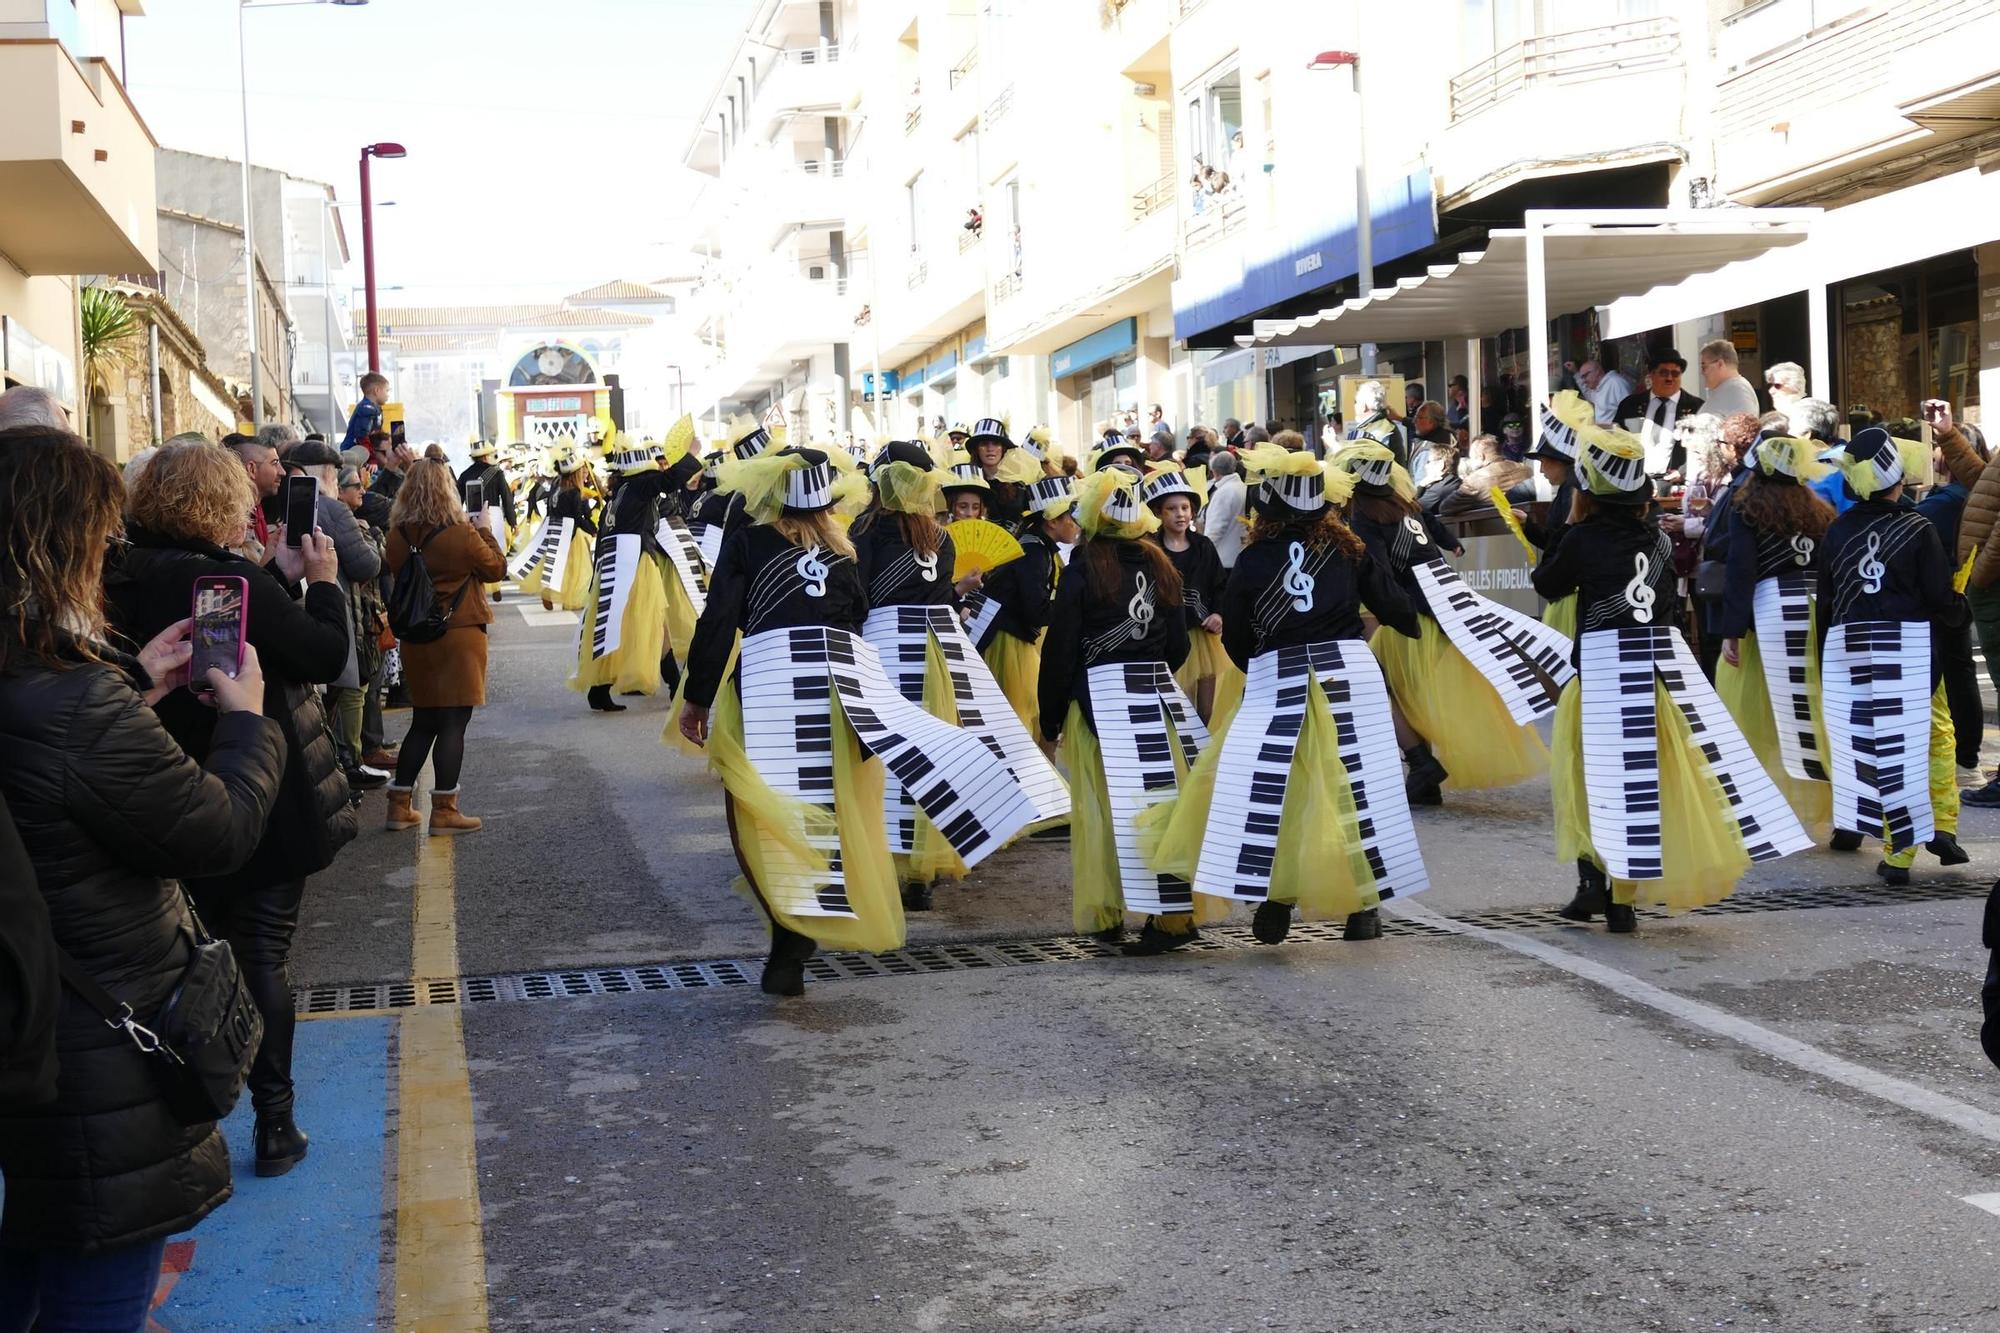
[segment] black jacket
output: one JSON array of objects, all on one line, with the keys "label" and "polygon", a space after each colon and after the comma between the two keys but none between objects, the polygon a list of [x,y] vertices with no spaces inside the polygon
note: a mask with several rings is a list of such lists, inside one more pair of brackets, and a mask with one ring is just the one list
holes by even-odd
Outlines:
[{"label": "black jacket", "polygon": [[1186,659],[1190,648],[1185,617],[1165,601],[1152,578],[1148,548],[1139,542],[1098,539],[1114,547],[1118,558],[1119,584],[1108,598],[1090,596],[1085,565],[1092,543],[1081,542],[1058,585],[1042,653],[1038,690],[1042,732],[1052,742],[1060,736],[1072,700],[1081,704],[1086,722],[1096,731],[1087,688],[1087,671],[1107,662],[1160,661],[1177,670]]},{"label": "black jacket", "polygon": [[1230,574],[1222,597],[1223,647],[1241,669],[1254,657],[1269,650],[1315,642],[1366,637],[1359,610],[1364,604],[1385,628],[1416,638],[1420,630],[1417,612],[1387,567],[1371,549],[1354,558],[1330,546],[1314,551],[1306,542],[1315,520],[1292,526],[1245,546]]},{"label": "black jacket", "polygon": [[1579,594],[1574,661],[1580,663],[1583,634],[1589,631],[1677,623],[1677,581],[1672,560],[1672,542],[1652,517],[1632,508],[1604,505],[1583,522],[1571,526],[1559,545],[1543,557],[1531,574],[1533,586],[1544,599],[1552,601],[1573,592]]},{"label": "black jacket", "polygon": [[47,907],[38,890],[34,868],[16,830],[4,799],[0,796],[0,1109],[44,1104],[56,1093],[55,1021],[61,1005],[61,988]]},{"label": "black jacket", "polygon": [[1570,525],[1569,519],[1578,489],[1578,484],[1573,475],[1556,487],[1543,518],[1538,520],[1528,515],[1522,515],[1522,531],[1544,555],[1555,549]]},{"label": "black jacket", "polygon": [[478,481],[482,483],[487,503],[500,505],[506,523],[511,527],[517,524],[515,497],[504,470],[496,464],[473,461],[458,476],[458,484],[462,495],[467,482]]},{"label": "black jacket", "polygon": [[611,533],[621,535],[639,535],[642,539],[642,546],[649,554],[663,554],[657,540],[657,530],[662,514],[663,501],[670,484],[666,475],[655,469],[619,479],[607,505],[605,524]]},{"label": "black jacket", "polygon": [[[1643,387],[1619,402],[1612,424],[1622,428],[1632,419],[1646,419],[1651,409],[1653,395],[1649,388]],[[1701,413],[1705,401],[1683,390],[1675,404],[1671,425],[1683,418]],[[1671,448],[1667,471],[1685,470],[1685,445],[1676,438]]]},{"label": "black jacket", "polygon": [[983,651],[1000,632],[1033,643],[1051,622],[1051,605],[1058,577],[1057,551],[1053,544],[1037,529],[1019,534],[1024,555],[995,568],[984,580],[983,593],[999,603],[1001,608],[976,647]]},{"label": "black jacket", "polygon": [[939,548],[929,559],[920,558],[904,538],[901,523],[895,513],[877,511],[856,524],[851,533],[856,549],[856,560],[869,608],[905,605],[945,605],[954,601],[955,546],[948,531],[941,531]]},{"label": "black jacket", "polygon": [[[28,853],[57,941],[97,981],[146,1020],[159,1012],[189,960],[181,897],[172,877],[227,874],[249,857],[267,823],[283,769],[285,744],[275,722],[248,713],[222,714],[213,725],[206,771],[179,748],[135,688],[138,666],[80,662],[66,670],[25,662],[0,675],[0,787]],[[0,1244],[94,1253],[186,1230],[230,1196],[228,1152],[214,1125],[182,1127],[164,1104],[146,1057],[73,994],[65,991],[58,1026],[58,1096],[47,1108],[0,1113],[0,1162],[7,1184]]]},{"label": "black jacket", "polygon": [[[771,629],[803,626],[825,626],[859,632],[868,607],[856,562],[823,546],[807,551],[791,543],[772,526],[758,524],[740,530],[725,539],[710,577],[706,606],[695,628],[688,660],[685,699],[699,707],[711,707],[738,631],[747,636]],[[822,580],[809,581],[806,575],[824,568]]]},{"label": "black jacket", "polygon": [[1185,621],[1191,631],[1199,627],[1208,616],[1220,610],[1222,593],[1228,574],[1221,564],[1213,542],[1204,535],[1191,530],[1186,534],[1189,544],[1186,550],[1178,551],[1169,549],[1156,533],[1153,538],[1166,553],[1182,580]]},{"label": "black jacket", "polygon": [[1912,507],[1872,500],[1859,501],[1834,519],[1827,532],[1818,574],[1816,628],[1822,652],[1830,626],[1859,621],[1927,622],[1934,627],[1930,671],[1933,690],[1941,679],[1943,661],[1935,646],[1935,629],[1962,627],[1970,614],[1965,597],[1952,588],[1953,570],[1934,525]]},{"label": "black jacket", "polygon": [[1758,583],[1785,574],[1798,574],[1817,584],[1821,543],[1806,536],[1788,537],[1758,529],[1739,517],[1731,526],[1725,557],[1725,590],[1715,628],[1722,638],[1740,638],[1754,627],[1754,596]]},{"label": "black jacket", "polygon": [[579,533],[595,536],[598,531],[598,525],[593,515],[593,507],[581,491],[573,488],[558,489],[555,494],[549,511],[551,519],[558,522],[564,519],[573,520]]},{"label": "black jacket", "polygon": [[[197,541],[173,544],[135,527],[130,548],[107,580],[113,623],[133,644],[142,644],[190,611],[194,580],[201,575],[241,575],[249,584],[247,639],[257,650],[265,682],[265,713],[280,725],[288,755],[284,781],[262,843],[241,870],[216,882],[194,885],[204,895],[265,887],[323,870],[356,832],[356,818],[322,701],[313,686],[336,681],[345,666],[350,632],[346,597],[334,583],[309,585],[297,601],[274,572]],[[218,714],[185,691],[177,691],[159,702],[159,718],[182,749],[199,763],[206,758]]]},{"label": "black jacket", "polygon": [[1436,516],[1420,509],[1417,514],[1400,517],[1392,522],[1379,522],[1357,513],[1350,513],[1348,524],[1402,587],[1406,598],[1419,612],[1430,614],[1427,600],[1413,571],[1415,566],[1440,558],[1447,551],[1463,552],[1461,542]]}]

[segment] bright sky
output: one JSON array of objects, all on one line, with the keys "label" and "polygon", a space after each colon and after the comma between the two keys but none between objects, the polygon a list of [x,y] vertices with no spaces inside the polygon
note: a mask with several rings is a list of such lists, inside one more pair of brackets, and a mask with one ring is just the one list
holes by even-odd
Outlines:
[{"label": "bright sky", "polygon": [[[650,279],[685,270],[685,256],[670,244],[700,177],[678,165],[694,118],[749,18],[752,0],[374,0],[365,7],[253,5],[246,19],[252,157],[258,164],[333,184],[342,200],[358,199],[358,152],[364,142],[401,141],[410,156],[373,165],[374,197],[396,203],[377,212],[377,267],[386,305],[550,299],[612,278]],[[127,21],[127,70],[132,97],[162,146],[241,159],[241,125],[234,5],[227,0],[154,0],[145,17]],[[359,283],[359,215],[343,212]]]}]

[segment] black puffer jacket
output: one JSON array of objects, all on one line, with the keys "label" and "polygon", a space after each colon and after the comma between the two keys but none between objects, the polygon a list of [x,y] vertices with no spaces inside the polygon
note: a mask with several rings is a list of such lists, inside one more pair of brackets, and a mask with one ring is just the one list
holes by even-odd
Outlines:
[{"label": "black puffer jacket", "polygon": [[[215,719],[206,773],[177,746],[135,688],[136,663],[81,663],[63,671],[30,662],[0,674],[0,787],[28,853],[56,940],[94,978],[146,1020],[158,1012],[187,964],[182,898],[171,876],[226,874],[251,854],[265,826],[283,769],[283,743],[277,724],[253,714],[233,713]],[[0,1245],[89,1253],[183,1231],[230,1197],[227,1149],[213,1125],[183,1127],[163,1104],[146,1057],[65,988],[57,1030],[58,1077],[55,1103],[0,1115],[0,1163],[7,1185]]]},{"label": "black puffer jacket", "polygon": [[[256,649],[265,681],[265,713],[281,726],[288,753],[285,779],[264,839],[246,865],[223,880],[198,886],[204,892],[225,893],[272,885],[323,870],[356,832],[356,819],[321,698],[311,686],[336,681],[346,664],[350,631],[345,594],[333,583],[311,584],[297,600],[274,573],[226,551],[195,541],[170,543],[134,527],[130,547],[107,579],[113,625],[134,644],[142,644],[190,612],[194,580],[203,575],[240,575],[249,583],[247,638]],[[205,758],[217,713],[183,690],[160,701],[159,715],[173,737],[197,763]]]}]

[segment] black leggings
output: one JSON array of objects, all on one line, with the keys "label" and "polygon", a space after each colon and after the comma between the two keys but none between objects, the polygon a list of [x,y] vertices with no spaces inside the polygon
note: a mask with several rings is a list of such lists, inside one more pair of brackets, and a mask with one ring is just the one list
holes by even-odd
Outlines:
[{"label": "black leggings", "polygon": [[448,792],[457,790],[464,756],[465,734],[474,710],[470,705],[453,707],[413,708],[411,725],[402,743],[396,767],[395,782],[399,788],[412,788],[427,758],[433,761],[435,790]]}]

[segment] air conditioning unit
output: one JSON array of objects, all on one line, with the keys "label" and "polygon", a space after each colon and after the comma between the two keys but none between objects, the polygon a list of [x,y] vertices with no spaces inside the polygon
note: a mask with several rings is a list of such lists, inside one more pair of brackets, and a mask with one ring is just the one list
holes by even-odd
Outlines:
[{"label": "air conditioning unit", "polygon": [[820,265],[813,265],[808,267],[807,272],[807,276],[809,280],[817,281],[825,279],[826,274],[825,266]]}]

